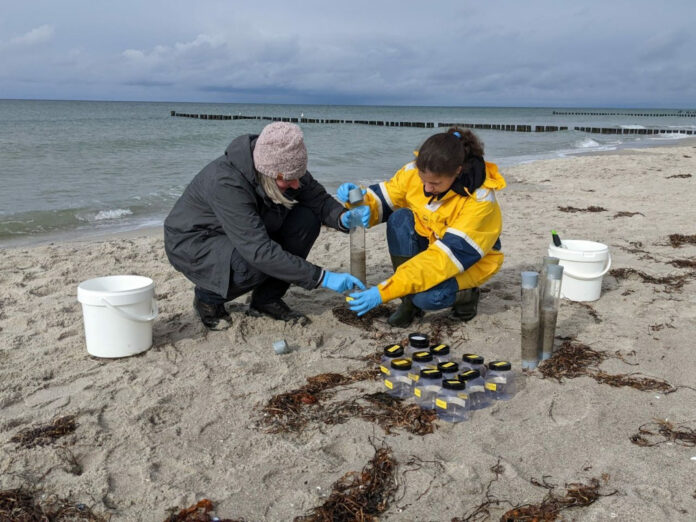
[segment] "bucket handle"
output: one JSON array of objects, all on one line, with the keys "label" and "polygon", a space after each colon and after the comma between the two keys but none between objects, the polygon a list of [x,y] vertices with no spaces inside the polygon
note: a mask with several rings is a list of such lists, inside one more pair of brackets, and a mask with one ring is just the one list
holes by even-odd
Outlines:
[{"label": "bucket handle", "polygon": [[607,264],[603,271],[599,274],[587,275],[574,273],[570,271],[564,266],[563,275],[567,275],[572,278],[585,281],[597,279],[604,276],[608,272],[610,268],[612,263],[611,254],[608,254],[608,259]]},{"label": "bucket handle", "polygon": [[106,299],[102,297],[102,301],[106,307],[113,311],[122,317],[126,319],[135,321],[140,322],[149,322],[154,320],[158,315],[158,307],[155,298],[152,298],[151,305],[151,311],[149,315],[145,316],[141,316],[133,314],[116,306],[112,304]]}]

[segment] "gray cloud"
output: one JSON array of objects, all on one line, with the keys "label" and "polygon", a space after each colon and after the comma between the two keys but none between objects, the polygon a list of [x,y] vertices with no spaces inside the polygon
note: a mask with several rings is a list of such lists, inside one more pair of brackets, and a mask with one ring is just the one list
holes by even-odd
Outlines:
[{"label": "gray cloud", "polygon": [[696,2],[675,0],[661,5],[645,0],[587,1],[573,8],[551,0],[481,2],[444,0],[435,3],[355,0],[348,5],[309,0],[301,4],[269,0],[262,5],[203,0],[196,4],[124,0],[117,5],[97,6],[84,0],[66,0],[58,6],[48,0],[39,0],[31,6],[9,6],[0,25],[0,97],[46,97],[240,102],[420,104],[433,105],[643,105],[695,107],[696,101],[696,67],[691,56],[696,36],[690,25],[696,17]]}]

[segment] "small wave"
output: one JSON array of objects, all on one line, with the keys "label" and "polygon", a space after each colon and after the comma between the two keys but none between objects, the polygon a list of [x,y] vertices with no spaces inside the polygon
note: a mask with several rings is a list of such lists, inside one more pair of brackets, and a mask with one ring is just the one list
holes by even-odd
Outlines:
[{"label": "small wave", "polygon": [[114,209],[112,210],[106,210],[100,211],[89,221],[97,221],[117,219],[126,216],[134,214],[130,209]]},{"label": "small wave", "polygon": [[623,129],[646,129],[646,127],[642,125],[620,125],[620,128]]},{"label": "small wave", "polygon": [[575,143],[575,147],[578,148],[590,148],[599,147],[600,145],[599,143],[594,140],[590,138],[584,138],[584,139],[580,141]]}]

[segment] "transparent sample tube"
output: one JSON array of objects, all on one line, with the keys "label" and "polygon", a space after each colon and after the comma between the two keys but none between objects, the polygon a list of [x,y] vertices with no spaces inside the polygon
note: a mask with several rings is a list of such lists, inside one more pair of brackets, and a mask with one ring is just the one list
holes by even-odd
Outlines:
[{"label": "transparent sample tube", "polygon": [[554,350],[554,346],[555,332],[560,301],[560,294],[563,270],[563,265],[548,265],[544,288],[544,293],[541,297],[540,312],[540,333],[539,338],[542,361],[550,358]]},{"label": "transparent sample tube", "polygon": [[[350,243],[350,273],[364,283],[366,283],[366,261],[365,238],[365,229],[362,225],[360,212],[355,211],[350,214],[351,216],[349,231]],[[349,192],[349,202],[352,208],[354,208],[363,204],[363,196],[361,187],[356,187]]]},{"label": "transparent sample tube", "polygon": [[540,300],[543,295],[548,265],[559,265],[559,258],[551,256],[544,256],[543,258],[542,265],[539,278],[539,292]]},{"label": "transparent sample tube", "polygon": [[537,367],[541,355],[538,350],[539,342],[539,273],[532,271],[523,271],[521,274],[522,281],[521,290],[521,357],[523,369],[533,369]]}]

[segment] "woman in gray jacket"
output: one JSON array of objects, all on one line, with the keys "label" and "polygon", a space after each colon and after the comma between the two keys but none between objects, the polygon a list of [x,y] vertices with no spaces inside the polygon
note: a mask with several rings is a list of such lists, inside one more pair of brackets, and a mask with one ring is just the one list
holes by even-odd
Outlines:
[{"label": "woman in gray jacket", "polygon": [[322,286],[338,292],[365,287],[358,279],[346,273],[332,273],[307,261],[307,256],[319,233],[321,224],[346,232],[351,212],[329,195],[307,170],[307,154],[300,128],[291,123],[277,122],[265,126],[260,135],[241,135],[227,147],[224,155],[211,162],[197,174],[176,203],[164,223],[165,249],[170,263],[195,284],[194,307],[206,327],[214,329],[227,314],[224,303],[252,290],[250,309],[251,314],[264,314],[280,320],[307,322],[307,317],[290,309],[282,299],[291,283],[310,290]]}]

